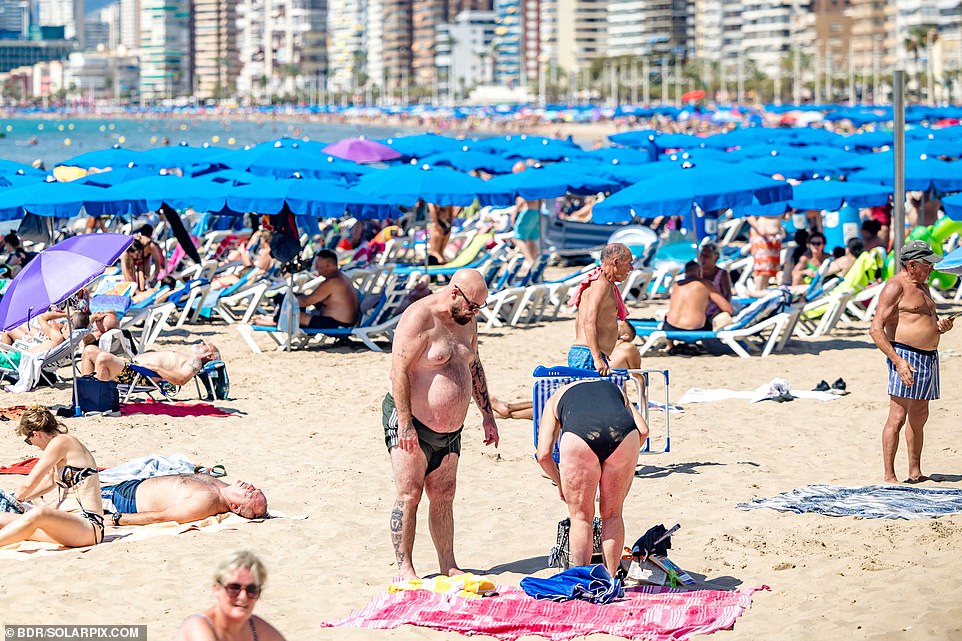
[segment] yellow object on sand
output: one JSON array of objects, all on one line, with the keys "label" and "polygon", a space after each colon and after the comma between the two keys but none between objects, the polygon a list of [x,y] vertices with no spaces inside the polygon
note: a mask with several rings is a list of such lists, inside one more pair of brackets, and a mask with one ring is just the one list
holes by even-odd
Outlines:
[{"label": "yellow object on sand", "polygon": [[411,590],[427,590],[443,594],[448,594],[466,598],[481,598],[482,593],[496,590],[495,584],[489,580],[469,573],[451,577],[443,576],[425,579],[411,579],[406,581],[393,583],[388,588],[389,593],[396,593]]}]

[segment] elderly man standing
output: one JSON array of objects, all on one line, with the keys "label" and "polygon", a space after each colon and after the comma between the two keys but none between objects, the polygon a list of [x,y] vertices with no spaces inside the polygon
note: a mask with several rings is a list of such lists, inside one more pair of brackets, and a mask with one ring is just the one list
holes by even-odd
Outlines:
[{"label": "elderly man standing", "polygon": [[398,564],[396,581],[417,578],[412,559],[418,504],[425,491],[430,502],[430,532],[437,552],[441,575],[460,574],[453,548],[454,523],[453,504],[463,424],[472,395],[482,415],[485,445],[498,445],[499,436],[478,351],[476,314],[484,307],[488,292],[482,275],[471,268],[456,272],[447,287],[412,304],[403,314],[396,329],[392,352],[391,391],[385,396],[382,406],[385,441],[390,454],[396,488],[396,499],[390,518],[391,536]]},{"label": "elderly man standing", "polygon": [[601,253],[601,265],[585,277],[569,304],[577,308],[575,342],[568,352],[568,366],[585,369],[594,369],[604,376],[610,374],[609,358],[619,336],[618,321],[627,319],[628,312],[616,284],[625,279],[632,269],[633,257],[627,246],[614,242],[604,247]]},{"label": "elderly man standing", "polygon": [[921,453],[923,445],[923,429],[929,414],[929,400],[939,399],[939,378],[938,347],[941,335],[954,327],[952,317],[938,318],[935,304],[928,290],[928,281],[934,265],[942,259],[922,240],[913,240],[903,246],[900,256],[903,269],[887,281],[881,293],[876,313],[871,324],[870,335],[888,360],[888,393],[890,398],[889,413],[882,434],[884,482],[898,482],[894,467],[900,432],[907,419],[908,425],[905,436],[908,452],[909,476],[906,482],[915,483],[930,480],[921,473]]}]

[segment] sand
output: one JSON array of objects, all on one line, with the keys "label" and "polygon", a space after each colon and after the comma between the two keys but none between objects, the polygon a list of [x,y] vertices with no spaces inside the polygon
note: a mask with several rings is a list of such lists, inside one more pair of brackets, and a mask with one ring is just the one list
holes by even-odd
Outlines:
[{"label": "sand", "polygon": [[[170,638],[183,618],[211,602],[211,569],[226,551],[248,547],[263,557],[271,575],[256,610],[291,639],[441,639],[455,636],[409,627],[394,632],[317,628],[320,621],[343,617],[385,588],[395,570],[387,523],[394,490],[380,422],[380,403],[386,387],[390,355],[342,347],[252,355],[232,327],[204,325],[163,335],[159,345],[179,346],[190,336],[213,339],[221,348],[230,371],[234,400],[218,403],[239,412],[239,417],[182,419],[150,417],[71,419],[70,428],[106,467],[149,453],[185,453],[201,465],[225,464],[231,479],[246,479],[265,489],[275,510],[310,515],[307,520],[280,519],[211,534],[194,533],[103,545],[84,553],[69,551],[21,562],[0,559],[1,623],[147,623],[151,640]],[[685,413],[672,418],[672,452],[643,458],[625,508],[629,543],[655,523],[683,525],[674,539],[673,559],[698,577],[747,588],[768,585],[730,632],[716,633],[718,639],[962,639],[962,605],[959,600],[962,516],[912,521],[869,520],[736,509],[737,503],[814,483],[862,485],[881,481],[880,429],[887,412],[884,362],[862,325],[843,328],[829,339],[793,341],[786,353],[749,361],[732,357],[645,357],[645,367],[670,369],[673,401],[691,387],[749,389],[781,376],[802,390],[843,377],[851,394],[833,403],[803,400],[782,404],[731,400],[685,407]],[[479,415],[472,407],[466,425],[455,510],[457,555],[462,566],[515,586],[526,573],[551,574],[544,562],[565,507],[533,459],[531,421],[500,420],[501,447],[483,447]],[[531,369],[538,363],[561,363],[574,330],[570,316],[539,326],[481,332],[480,349],[492,392],[505,400],[529,397]],[[922,469],[950,479],[928,487],[962,487],[958,426],[962,403],[954,392],[962,374],[962,327],[944,337],[943,385],[944,398],[932,404]],[[416,567],[424,575],[438,570],[427,527],[425,500],[414,555]],[[23,444],[8,423],[0,435],[0,462],[9,463],[37,453]],[[5,404],[69,402],[68,389],[47,389],[2,398]],[[899,475],[907,475],[903,442],[897,461]],[[18,477],[0,477],[0,488],[13,489]],[[650,305],[632,310],[635,316],[651,315]]]}]

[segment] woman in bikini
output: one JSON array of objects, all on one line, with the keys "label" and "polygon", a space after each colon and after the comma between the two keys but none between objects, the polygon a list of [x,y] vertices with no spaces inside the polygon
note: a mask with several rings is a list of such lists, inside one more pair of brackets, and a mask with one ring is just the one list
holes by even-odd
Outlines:
[{"label": "woman in bikini", "polygon": [[279,631],[260,617],[253,615],[253,610],[262,591],[267,575],[264,565],[252,552],[240,551],[232,554],[222,561],[215,572],[213,589],[214,605],[202,612],[189,616],[181,625],[175,635],[175,641],[285,641]]},{"label": "woman in bikini", "polygon": [[[34,406],[24,411],[17,432],[27,444],[36,446],[42,450],[40,458],[22,485],[13,495],[20,504],[37,499],[54,490],[58,493],[57,503],[25,507],[23,513],[0,513],[0,547],[25,540],[52,542],[68,547],[83,547],[98,544],[104,540],[104,523],[99,476],[96,463],[90,451],[76,438],[67,434],[66,430],[45,407]],[[79,507],[79,512],[69,512],[61,508],[70,495]]]},{"label": "woman in bikini", "polygon": [[124,279],[137,284],[137,292],[144,291],[154,286],[164,262],[164,257],[159,247],[152,239],[153,227],[146,223],[134,234],[134,240],[122,257],[121,266]]}]

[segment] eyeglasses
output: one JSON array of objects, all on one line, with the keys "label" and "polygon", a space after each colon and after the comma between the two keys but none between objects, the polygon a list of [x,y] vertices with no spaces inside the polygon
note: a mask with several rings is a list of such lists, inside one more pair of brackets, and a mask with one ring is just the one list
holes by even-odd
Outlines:
[{"label": "eyeglasses", "polygon": [[469,311],[476,312],[486,307],[487,307],[487,302],[480,304],[475,303],[470,300],[459,287],[455,286],[454,288],[463,299],[468,307]]},{"label": "eyeglasses", "polygon": [[229,583],[227,584],[219,583],[221,586],[227,593],[230,598],[236,598],[242,590],[246,592],[247,596],[252,599],[259,597],[262,589],[261,585],[257,584],[250,584],[244,585],[237,583]]}]

